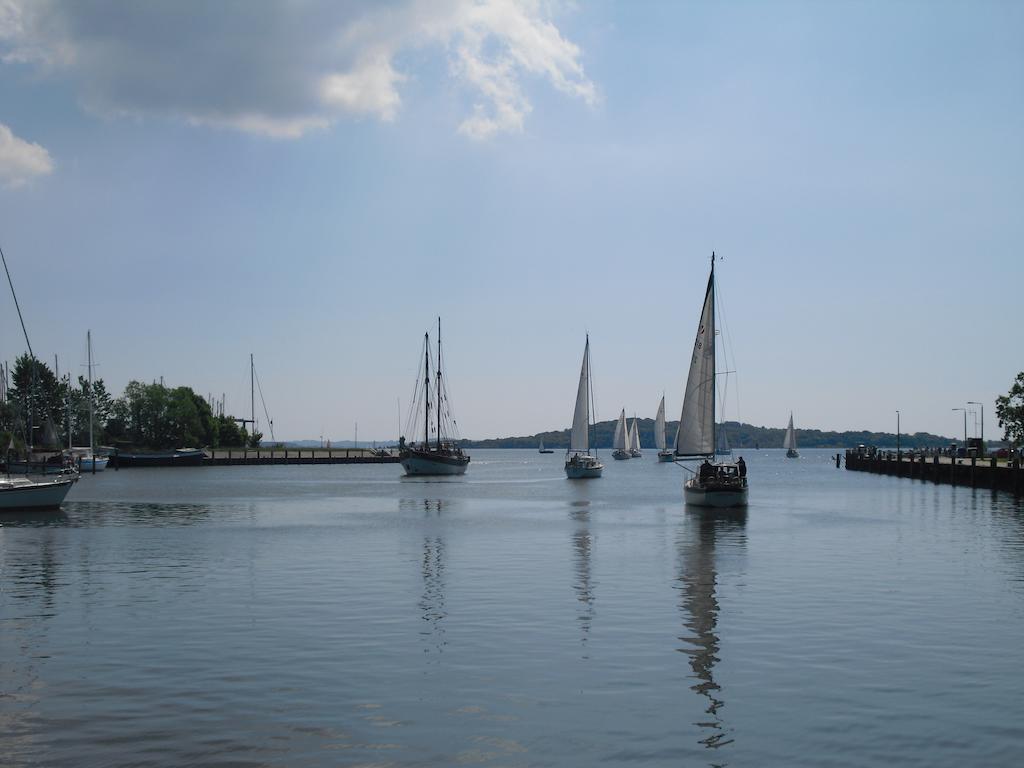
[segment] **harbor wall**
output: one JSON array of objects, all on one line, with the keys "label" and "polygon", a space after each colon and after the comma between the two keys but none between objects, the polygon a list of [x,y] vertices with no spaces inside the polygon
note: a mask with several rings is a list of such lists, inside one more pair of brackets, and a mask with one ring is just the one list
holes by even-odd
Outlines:
[{"label": "harbor wall", "polygon": [[976,488],[987,488],[1011,492],[1018,495],[1024,492],[1024,470],[1018,458],[1013,463],[999,462],[994,458],[978,458],[974,457],[954,459],[949,457],[888,453],[871,456],[848,449],[845,458],[847,470],[868,472]]}]

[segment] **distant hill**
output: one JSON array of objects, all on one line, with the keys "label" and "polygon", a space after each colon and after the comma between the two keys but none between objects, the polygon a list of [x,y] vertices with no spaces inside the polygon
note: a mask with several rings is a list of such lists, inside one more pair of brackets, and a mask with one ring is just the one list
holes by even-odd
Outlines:
[{"label": "distant hill", "polygon": [[[860,431],[835,432],[812,429],[796,429],[798,448],[847,448],[859,445],[896,446],[896,433]],[[729,444],[733,449],[782,448],[785,428],[765,427],[730,421],[725,423]],[[557,431],[549,431],[522,437],[511,437],[483,440],[463,440],[462,445],[472,448],[537,448],[541,439],[548,448],[563,449],[568,447],[569,429]],[[901,445],[906,448],[947,447],[954,439],[943,436],[919,432],[900,436]],[[597,423],[591,429],[592,448],[611,448],[616,420]],[[654,419],[637,419],[642,448],[654,448]],[[669,446],[673,444],[678,422],[674,421],[666,425]]]}]

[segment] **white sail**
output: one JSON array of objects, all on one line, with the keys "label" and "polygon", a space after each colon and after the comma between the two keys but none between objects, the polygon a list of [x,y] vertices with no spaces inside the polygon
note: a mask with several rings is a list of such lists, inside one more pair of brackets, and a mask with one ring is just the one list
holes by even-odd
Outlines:
[{"label": "white sail", "polygon": [[638,428],[636,417],[634,417],[630,431],[630,451],[640,451],[641,449]]},{"label": "white sail", "polygon": [[663,396],[660,401],[656,416],[655,425],[655,438],[656,446],[659,451],[664,451],[666,447],[665,430],[665,405]]},{"label": "white sail", "polygon": [[783,447],[787,450],[796,450],[796,440],[792,413],[791,413],[788,424],[787,430],[785,435]]},{"label": "white sail", "polygon": [[715,453],[714,427],[715,401],[715,333],[714,310],[714,272],[713,267],[707,286],[706,296],[694,345],[684,396],[679,428],[676,438],[675,453],[680,456],[709,456]]},{"label": "white sail", "polygon": [[628,442],[629,433],[626,424],[624,408],[620,414],[620,418],[616,425],[613,442],[613,449],[619,451],[628,451],[629,447]]},{"label": "white sail", "polygon": [[589,450],[589,339],[587,337],[580,376],[569,446],[569,451],[578,451],[585,452]]}]

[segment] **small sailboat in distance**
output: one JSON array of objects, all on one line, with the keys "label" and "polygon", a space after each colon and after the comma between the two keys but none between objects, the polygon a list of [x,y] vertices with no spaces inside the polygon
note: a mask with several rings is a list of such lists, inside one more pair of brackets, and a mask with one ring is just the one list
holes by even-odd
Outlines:
[{"label": "small sailboat in distance", "polygon": [[797,446],[792,412],[791,412],[786,433],[784,439],[783,446],[786,450],[786,458],[799,458],[799,454],[797,450]]},{"label": "small sailboat in distance", "polygon": [[553,449],[545,448],[543,440],[540,440],[538,451],[541,454],[551,454],[554,452]]},{"label": "small sailboat in distance", "polygon": [[673,461],[674,455],[672,451],[667,450],[665,432],[665,404],[663,395],[660,401],[657,412],[655,422],[655,442],[658,449],[658,462],[669,462]]},{"label": "small sailboat in distance", "polygon": [[589,437],[590,428],[592,392],[590,381],[589,352],[589,335],[587,337],[580,376],[569,445],[566,452],[565,471],[568,479],[585,479],[602,477],[603,466],[595,455],[591,455]]},{"label": "small sailboat in distance", "polygon": [[630,430],[630,446],[629,450],[631,458],[638,458],[642,456],[637,420],[635,414]]},{"label": "small sailboat in distance", "polygon": [[745,463],[741,459],[735,463],[730,462],[710,463],[716,452],[715,427],[716,357],[714,252],[710,274],[693,350],[684,396],[679,428],[676,439],[675,452],[677,459],[705,459],[693,476],[684,485],[684,497],[687,504],[698,506],[725,507],[746,506],[748,496],[748,486]]},{"label": "small sailboat in distance", "polygon": [[613,458],[617,460],[625,460],[631,458],[629,438],[629,432],[626,421],[625,414],[623,409],[617,422],[613,438]]}]

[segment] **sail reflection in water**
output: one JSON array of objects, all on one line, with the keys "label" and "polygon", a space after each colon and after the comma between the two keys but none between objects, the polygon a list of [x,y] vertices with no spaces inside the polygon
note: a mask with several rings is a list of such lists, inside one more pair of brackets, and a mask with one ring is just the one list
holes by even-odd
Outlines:
[{"label": "sail reflection in water", "polygon": [[[581,633],[580,643],[585,651],[594,619],[594,597],[591,570],[592,535],[590,531],[590,502],[585,500],[571,502],[570,517],[577,525],[572,535],[572,545],[574,558],[576,579],[573,585],[579,605],[578,619]],[[589,656],[584,652],[583,659]]]},{"label": "sail reflection in water", "polygon": [[[441,535],[424,536],[422,545],[421,568],[423,583],[423,592],[418,605],[424,625],[420,632],[426,644],[424,652],[442,653],[446,644],[444,620],[447,616],[445,589],[445,541]],[[441,500],[425,500],[404,501],[400,502],[400,510],[421,509],[425,519],[440,518],[444,506]]]},{"label": "sail reflection in water", "polygon": [[716,563],[716,541],[720,539],[735,546],[745,546],[746,511],[742,509],[695,512],[688,514],[677,538],[679,558],[678,588],[681,592],[681,610],[684,626],[690,633],[679,637],[685,645],[677,650],[688,655],[694,683],[690,689],[706,698],[708,719],[694,723],[708,735],[699,741],[708,748],[717,749],[733,742],[733,730],[725,722],[720,712],[725,703],[720,685],[715,681],[714,672],[719,656],[720,641],[717,631],[719,604],[716,594],[718,567]]}]

